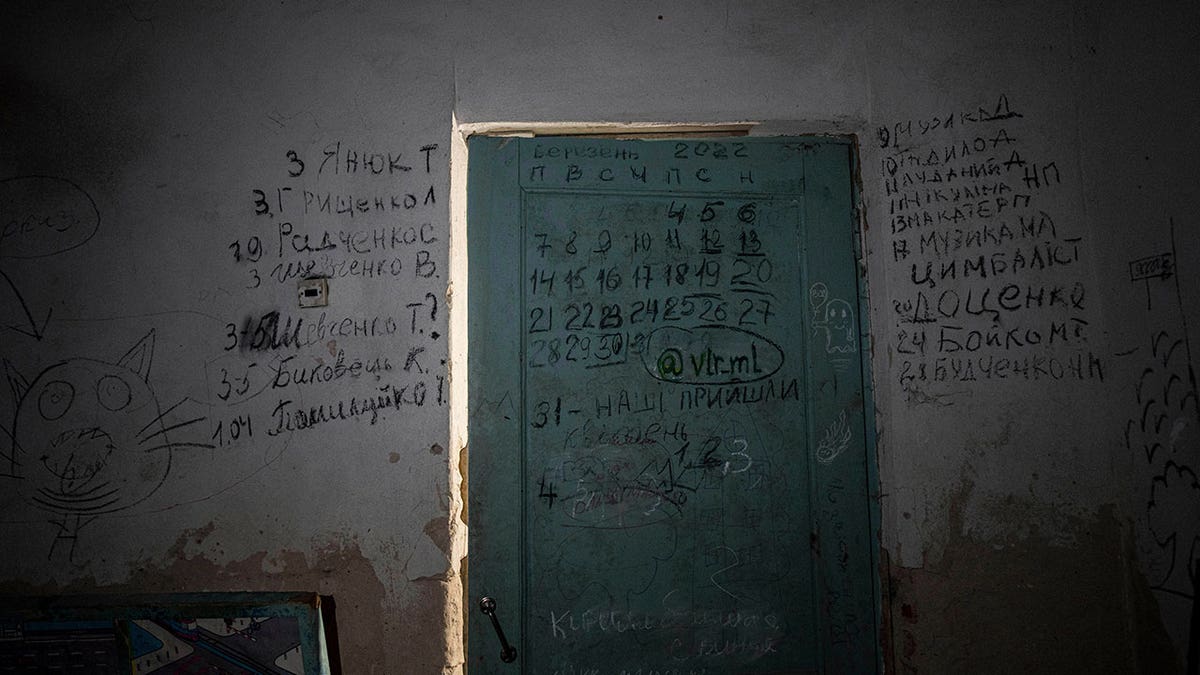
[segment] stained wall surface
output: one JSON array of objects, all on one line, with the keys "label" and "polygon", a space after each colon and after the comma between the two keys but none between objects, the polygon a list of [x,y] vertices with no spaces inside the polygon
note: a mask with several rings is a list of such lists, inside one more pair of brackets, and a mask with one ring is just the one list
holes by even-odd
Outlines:
[{"label": "stained wall surface", "polygon": [[[859,145],[878,446],[886,662],[896,672],[1057,672],[1172,672],[1186,663],[1200,523],[1200,420],[1194,371],[1200,288],[1190,270],[1200,257],[1193,204],[1200,190],[1191,172],[1200,67],[1195,3],[631,3],[339,3],[292,1],[203,5],[49,3],[5,8],[0,76],[0,332],[7,386],[0,389],[0,592],[23,593],[313,589],[336,598],[344,667],[350,673],[457,672],[463,660],[458,624],[463,567],[449,535],[461,504],[451,475],[463,450],[449,444],[450,160],[453,115],[459,121],[756,122],[753,133],[852,133]],[[297,279],[329,277],[328,306],[298,308]]]}]

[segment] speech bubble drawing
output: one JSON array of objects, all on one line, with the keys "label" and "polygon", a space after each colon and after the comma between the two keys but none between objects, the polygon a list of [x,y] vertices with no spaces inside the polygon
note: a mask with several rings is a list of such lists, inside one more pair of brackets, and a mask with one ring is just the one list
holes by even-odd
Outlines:
[{"label": "speech bubble drawing", "polygon": [[71,181],[57,177],[31,175],[0,180],[0,258],[34,258],[54,255],[77,247],[87,242],[96,232],[100,223],[100,214],[94,201],[88,193]]}]

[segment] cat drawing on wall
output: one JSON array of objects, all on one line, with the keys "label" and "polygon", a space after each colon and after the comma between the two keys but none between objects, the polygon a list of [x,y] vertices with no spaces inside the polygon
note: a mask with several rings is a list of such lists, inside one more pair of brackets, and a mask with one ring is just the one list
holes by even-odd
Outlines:
[{"label": "cat drawing on wall", "polygon": [[11,440],[10,474],[18,479],[17,488],[25,504],[49,514],[57,530],[49,554],[60,544],[68,545],[72,559],[80,529],[100,516],[125,510],[145,501],[162,486],[170,471],[174,447],[200,443],[173,443],[167,434],[205,419],[200,418],[168,426],[163,417],[177,406],[162,411],[148,381],[154,348],[153,329],[115,362],[75,357],[47,367],[31,381],[25,380],[7,360],[4,366],[17,406],[8,435]]}]

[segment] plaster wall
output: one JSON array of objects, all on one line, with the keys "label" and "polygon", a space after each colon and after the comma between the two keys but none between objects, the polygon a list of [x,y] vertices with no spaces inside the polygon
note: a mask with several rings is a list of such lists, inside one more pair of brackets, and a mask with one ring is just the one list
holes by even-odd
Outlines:
[{"label": "plaster wall", "polygon": [[[455,672],[463,661],[458,630],[462,573],[457,476],[463,444],[449,442],[450,172],[453,115],[458,121],[756,122],[753,133],[845,132],[859,138],[875,385],[888,666],[898,672],[1056,671],[1167,672],[1185,663],[1193,588],[1187,574],[1200,520],[1193,331],[1200,321],[1192,266],[1199,260],[1190,159],[1197,139],[1197,7],[1190,3],[624,3],[338,3],[290,1],[196,5],[51,3],[9,7],[0,48],[0,180],[4,235],[0,242],[0,309],[8,386],[0,394],[9,478],[0,478],[0,589],[12,593],[314,589],[336,597],[344,667],[351,673]],[[114,445],[158,449],[171,463],[111,459],[100,471],[130,497],[105,514],[57,524],[36,502],[38,448],[81,428],[106,428]],[[309,273],[331,276],[328,308],[298,309],[294,279]],[[107,370],[153,408],[109,410],[100,384]],[[21,420],[56,413],[40,396],[51,381],[67,382],[76,395],[54,424]]]}]

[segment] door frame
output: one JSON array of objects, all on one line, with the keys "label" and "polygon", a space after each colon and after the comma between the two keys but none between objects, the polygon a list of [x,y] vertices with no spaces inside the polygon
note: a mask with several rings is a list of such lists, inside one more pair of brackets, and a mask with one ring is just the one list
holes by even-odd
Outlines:
[{"label": "door frame", "polygon": [[449,213],[450,217],[448,306],[449,472],[451,594],[459,594],[461,615],[447,611],[447,645],[451,653],[461,649],[459,663],[469,666],[467,629],[470,614],[478,609],[468,594],[469,559],[468,536],[469,445],[468,300],[467,198],[469,167],[468,140],[474,136],[528,138],[540,136],[587,136],[614,139],[695,138],[745,136],[827,136],[848,139],[852,148],[851,186],[857,226],[852,236],[857,264],[859,323],[863,361],[863,397],[869,412],[864,415],[869,502],[868,507],[875,602],[878,673],[891,672],[893,664],[890,629],[886,560],[882,555],[881,487],[875,392],[874,348],[869,324],[870,298],[865,236],[866,224],[858,129],[846,129],[837,124],[821,125],[836,128],[814,131],[811,124],[786,122],[766,124],[759,122],[531,122],[509,121],[460,123],[452,113]]}]

